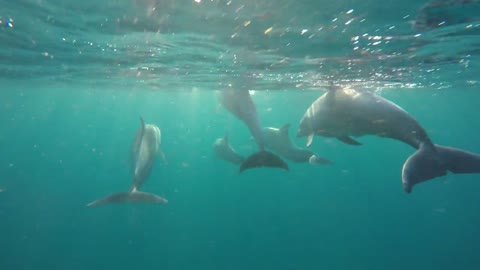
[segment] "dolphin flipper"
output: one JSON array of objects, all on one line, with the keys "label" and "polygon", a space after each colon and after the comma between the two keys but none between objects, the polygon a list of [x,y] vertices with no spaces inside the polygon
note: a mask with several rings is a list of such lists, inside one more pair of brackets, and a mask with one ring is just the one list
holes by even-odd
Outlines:
[{"label": "dolphin flipper", "polygon": [[140,203],[161,204],[165,204],[169,201],[157,195],[151,193],[136,191],[131,192],[125,192],[115,193],[101,199],[92,202],[87,205],[87,207],[93,207],[105,204],[131,203]]},{"label": "dolphin flipper", "polygon": [[333,164],[333,162],[327,159],[319,157],[315,155],[311,155],[309,159],[309,164],[314,165],[320,165]]},{"label": "dolphin flipper", "polygon": [[351,145],[355,145],[358,146],[363,144],[355,140],[350,137],[346,136],[341,136],[343,137],[337,137],[337,139],[347,144]]},{"label": "dolphin flipper", "polygon": [[226,144],[229,144],[229,133],[230,132],[226,131],[223,138]]},{"label": "dolphin flipper", "polygon": [[292,124],[288,123],[286,124],[280,128],[280,133],[285,136],[288,136],[289,132],[289,129],[291,125]]},{"label": "dolphin flipper", "polygon": [[263,150],[262,150],[250,156],[241,164],[240,169],[240,173],[244,171],[244,170],[261,167],[281,168],[289,171],[288,164],[279,157],[276,155],[270,152]]}]

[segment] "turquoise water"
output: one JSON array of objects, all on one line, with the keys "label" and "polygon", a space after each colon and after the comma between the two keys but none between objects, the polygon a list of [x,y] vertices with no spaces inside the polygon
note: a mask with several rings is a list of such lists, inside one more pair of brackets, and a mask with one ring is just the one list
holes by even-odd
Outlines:
[{"label": "turquoise water", "polygon": [[[354,147],[329,138],[315,137],[311,150],[335,164],[318,166],[288,162],[291,170],[257,169],[238,174],[238,166],[216,158],[212,152],[212,143],[228,131],[232,145],[245,157],[258,150],[244,124],[218,105],[216,93],[231,83],[251,90],[263,125],[278,127],[291,122],[290,138],[301,147],[307,140],[294,138],[303,113],[331,82],[372,91],[402,106],[422,124],[434,142],[480,153],[478,109],[479,40],[479,1],[443,1],[450,4],[428,9],[422,1],[269,1],[32,1],[2,1],[0,12],[0,118],[1,124],[0,193],[0,269],[479,269],[480,184],[478,175],[449,175],[416,185],[411,195],[404,192],[401,181],[401,165],[415,150],[400,142],[372,136],[359,137],[364,146]],[[157,161],[143,190],[169,199],[167,205],[125,204],[87,208],[85,204],[111,193],[129,190],[131,182],[129,148],[140,125],[139,116],[162,129],[162,147],[168,162]]]}]

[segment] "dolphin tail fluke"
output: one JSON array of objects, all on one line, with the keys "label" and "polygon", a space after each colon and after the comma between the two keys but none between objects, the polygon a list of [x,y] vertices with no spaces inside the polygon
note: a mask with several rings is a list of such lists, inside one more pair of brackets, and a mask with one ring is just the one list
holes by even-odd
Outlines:
[{"label": "dolphin tail fluke", "polygon": [[403,165],[402,174],[402,181],[404,188],[407,193],[410,193],[414,185],[434,178],[446,175],[448,171],[458,174],[476,173],[480,173],[480,155],[472,153],[459,149],[437,145],[423,145],[412,155],[411,155]]},{"label": "dolphin tail fluke", "polygon": [[435,146],[442,160],[445,165],[447,170],[453,173],[458,174],[480,173],[480,155],[473,153],[460,149],[438,145]]},{"label": "dolphin tail fluke", "polygon": [[240,173],[248,169],[263,167],[277,168],[281,168],[288,171],[288,164],[276,155],[268,151],[263,150],[249,156],[241,165],[240,168]]},{"label": "dolphin tail fluke", "polygon": [[134,203],[162,204],[168,203],[169,201],[157,195],[151,193],[136,191],[131,192],[125,192],[115,193],[101,199],[92,202],[87,205],[87,207],[94,207],[106,204]]}]

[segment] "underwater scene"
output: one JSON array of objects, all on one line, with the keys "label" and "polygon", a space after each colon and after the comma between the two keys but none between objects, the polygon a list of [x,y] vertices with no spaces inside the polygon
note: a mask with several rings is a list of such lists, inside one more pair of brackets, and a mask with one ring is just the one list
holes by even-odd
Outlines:
[{"label": "underwater scene", "polygon": [[193,269],[243,270],[248,269],[303,270],[324,269],[423,270],[480,269],[480,117],[480,38],[480,0],[344,0],[338,1],[312,0],[0,0],[0,270]]}]

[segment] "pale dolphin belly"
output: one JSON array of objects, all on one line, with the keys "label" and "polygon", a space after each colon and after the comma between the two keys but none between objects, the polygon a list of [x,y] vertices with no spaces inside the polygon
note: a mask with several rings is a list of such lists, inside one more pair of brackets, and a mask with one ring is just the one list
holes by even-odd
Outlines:
[{"label": "pale dolphin belly", "polygon": [[159,149],[160,141],[160,131],[158,127],[151,125],[146,124],[143,136],[138,140],[140,141],[133,144],[132,155],[132,168],[134,175],[134,180],[132,184],[132,189],[139,189],[149,177]]}]

